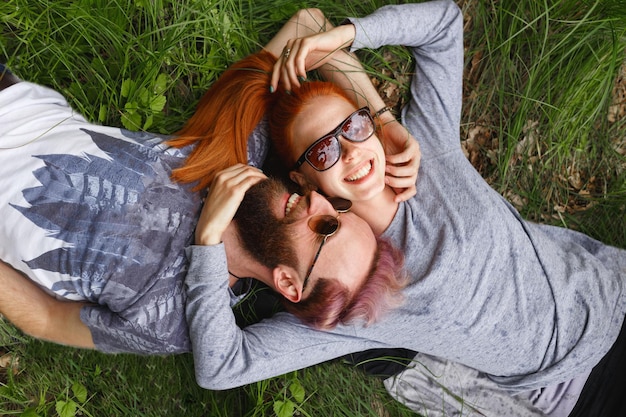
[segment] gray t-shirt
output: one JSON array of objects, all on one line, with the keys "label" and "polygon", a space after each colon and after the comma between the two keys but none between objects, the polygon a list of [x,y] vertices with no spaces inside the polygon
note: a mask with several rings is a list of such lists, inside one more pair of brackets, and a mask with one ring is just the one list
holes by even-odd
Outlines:
[{"label": "gray t-shirt", "polygon": [[462,363],[483,372],[504,387],[516,392],[563,382],[590,370],[608,351],[620,331],[626,308],[623,286],[626,278],[626,251],[610,247],[581,234],[561,228],[542,226],[524,221],[511,205],[487,184],[464,157],[459,144],[463,59],[462,14],[451,0],[383,7],[368,17],[351,20],[357,29],[353,48],[405,45],[412,49],[417,65],[411,86],[411,100],[402,117],[405,124],[421,144],[422,161],[417,184],[417,196],[402,204],[384,235],[404,250],[411,282],[405,291],[406,303],[367,328],[358,322],[326,332],[309,329],[289,314],[280,314],[244,329],[236,327],[225,296],[227,273],[222,246],[189,248],[190,269],[186,279],[188,290],[187,316],[192,341],[198,383],[206,388],[221,389],[237,386],[319,363],[351,352],[380,347],[402,347]]}]

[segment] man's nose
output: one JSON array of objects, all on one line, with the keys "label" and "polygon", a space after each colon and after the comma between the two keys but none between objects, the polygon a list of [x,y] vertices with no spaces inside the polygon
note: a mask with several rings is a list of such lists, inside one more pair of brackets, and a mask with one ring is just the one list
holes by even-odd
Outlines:
[{"label": "man's nose", "polygon": [[316,191],[312,191],[310,195],[310,208],[311,214],[328,214],[332,213],[335,214],[336,212],[331,203],[323,196]]}]

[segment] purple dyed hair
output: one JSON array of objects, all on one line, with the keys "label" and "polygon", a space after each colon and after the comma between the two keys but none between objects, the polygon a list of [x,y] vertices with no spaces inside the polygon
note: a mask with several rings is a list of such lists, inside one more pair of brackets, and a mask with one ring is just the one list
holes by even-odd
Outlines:
[{"label": "purple dyed hair", "polygon": [[358,320],[363,320],[366,325],[375,322],[386,312],[402,303],[404,299],[401,292],[408,282],[408,278],[403,271],[404,258],[401,252],[385,239],[377,238],[377,250],[368,275],[362,286],[353,293],[336,280],[327,278],[318,279],[308,297],[295,304],[284,299],[285,308],[306,324],[315,328],[327,330],[333,328],[340,323],[345,324]]}]

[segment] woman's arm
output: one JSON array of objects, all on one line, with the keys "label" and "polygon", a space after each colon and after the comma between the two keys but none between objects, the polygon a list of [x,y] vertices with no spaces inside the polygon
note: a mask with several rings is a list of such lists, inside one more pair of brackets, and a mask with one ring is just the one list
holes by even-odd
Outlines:
[{"label": "woman's arm", "polygon": [[190,264],[186,279],[188,299],[186,309],[197,383],[207,389],[227,389],[255,382],[313,365],[351,353],[372,348],[390,348],[384,344],[354,336],[354,329],[350,326],[339,326],[331,332],[315,330],[303,324],[289,313],[278,313],[270,318],[241,329],[236,324],[227,295],[228,276],[223,244],[208,246],[191,246],[187,253]]},{"label": "woman's arm", "polygon": [[[296,79],[311,69],[312,61],[318,65],[327,62],[318,57],[328,60],[343,48],[348,47],[352,51],[363,48],[378,48],[385,45],[402,45],[410,47],[415,58],[415,74],[412,79],[410,101],[404,113],[404,123],[410,126],[412,134],[420,138],[421,142],[431,146],[435,152],[447,151],[453,145],[458,148],[458,137],[462,92],[463,46],[462,13],[456,4],[449,0],[439,0],[422,3],[385,6],[364,18],[348,18],[352,25],[345,25],[302,39],[291,41],[292,49],[288,60],[280,60],[274,70],[273,82]],[[381,121],[385,126],[394,119],[387,111]],[[420,128],[414,129],[414,123],[420,118]],[[389,127],[393,128],[397,124],[389,123]],[[429,125],[423,126],[425,120]],[[450,142],[451,137],[455,143]]]},{"label": "woman's arm", "polygon": [[462,75],[464,58],[463,41],[463,16],[458,6],[452,0],[439,0],[422,3],[382,7],[370,15],[362,18],[349,18],[355,27],[355,38],[350,50],[365,48],[376,48],[386,45],[403,45],[409,47],[415,59],[415,73],[412,78],[410,89],[410,100],[403,112],[403,122],[415,136],[420,138],[423,155],[429,157],[459,149],[459,132],[462,98]]},{"label": "woman's arm", "polygon": [[[287,90],[299,87],[301,80],[305,80],[307,71],[317,69],[323,78],[340,86],[353,98],[359,107],[369,106],[373,113],[384,107],[384,103],[369,79],[357,57],[346,49],[352,42],[354,31],[350,26],[340,26],[335,28],[319,9],[302,9],[294,15],[264,48],[270,52],[278,59],[273,71],[271,85],[274,90],[278,88],[279,78],[283,87]],[[319,34],[327,34],[319,38],[320,42],[326,41],[324,49],[302,51],[301,43],[307,43],[307,38]],[[286,49],[290,50],[289,56],[285,58]]]}]

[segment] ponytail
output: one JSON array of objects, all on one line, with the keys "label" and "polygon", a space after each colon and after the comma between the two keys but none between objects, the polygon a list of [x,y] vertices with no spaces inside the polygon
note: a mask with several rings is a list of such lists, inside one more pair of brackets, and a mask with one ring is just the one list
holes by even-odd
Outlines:
[{"label": "ponytail", "polygon": [[203,190],[209,186],[216,173],[237,163],[247,164],[247,139],[269,108],[273,96],[269,91],[271,71],[276,58],[268,52],[263,50],[241,60],[229,67],[202,97],[194,114],[169,142],[172,146],[180,148],[195,145],[183,166],[174,170],[171,179],[184,183],[198,182],[194,187],[195,191]]}]

